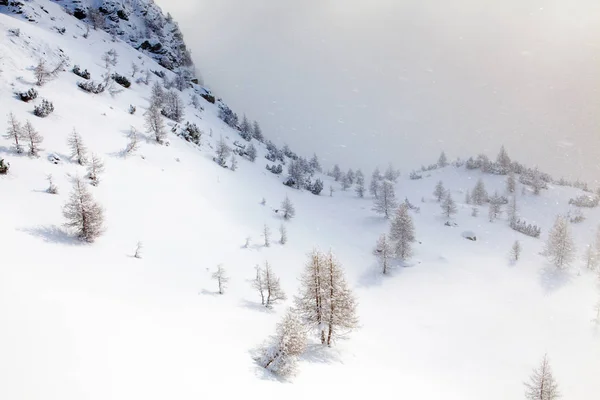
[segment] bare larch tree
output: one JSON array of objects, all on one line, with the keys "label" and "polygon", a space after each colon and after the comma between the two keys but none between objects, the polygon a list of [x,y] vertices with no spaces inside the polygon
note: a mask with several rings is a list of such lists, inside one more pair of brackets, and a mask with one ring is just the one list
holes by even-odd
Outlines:
[{"label": "bare larch tree", "polygon": [[393,249],[391,241],[388,238],[386,234],[382,234],[378,239],[375,247],[373,253],[377,258],[382,269],[382,272],[384,275],[389,273],[390,268],[390,260],[393,256]]},{"label": "bare larch tree", "polygon": [[23,128],[23,138],[27,141],[29,149],[28,152],[29,156],[37,157],[40,149],[39,144],[43,142],[43,138],[37,130],[33,126],[29,120],[27,120]]},{"label": "bare larch tree", "polygon": [[283,200],[281,205],[281,209],[283,213],[283,218],[286,220],[292,219],[295,215],[295,208],[288,196],[286,195],[285,199]]},{"label": "bare larch tree", "polygon": [[155,139],[157,143],[162,144],[164,139],[166,135],[165,126],[161,112],[159,107],[155,106],[151,106],[145,113],[145,124],[147,132],[152,135]]},{"label": "bare larch tree", "polygon": [[220,294],[224,294],[224,292],[227,286],[229,279],[224,268],[221,264],[219,264],[216,271],[212,274],[212,279],[218,280],[217,281],[218,285],[218,293]]},{"label": "bare larch tree", "polygon": [[74,129],[72,133],[68,139],[68,144],[71,150],[71,158],[75,160],[78,164],[83,165],[87,164],[87,150],[83,143],[82,139],[78,132]]},{"label": "bare larch tree", "polygon": [[287,298],[285,294],[281,288],[279,279],[274,273],[269,263],[265,261],[265,266],[262,272],[262,280],[266,293],[266,297],[265,306],[270,307],[274,304]]},{"label": "bare larch tree", "polygon": [[544,250],[544,254],[556,267],[560,269],[568,267],[575,257],[575,246],[570,231],[568,221],[563,216],[558,216],[553,227],[549,233]]},{"label": "bare larch tree", "polygon": [[391,239],[396,257],[404,261],[410,258],[413,252],[412,247],[412,243],[415,242],[415,230],[413,221],[410,215],[406,204],[402,204],[398,209],[394,218],[391,223],[389,238]]},{"label": "bare larch tree", "polygon": [[384,180],[381,184],[377,192],[378,194],[374,201],[373,210],[380,214],[384,214],[385,218],[389,218],[390,215],[397,206],[397,202],[392,182],[388,180]]},{"label": "bare larch tree", "polygon": [[80,177],[73,178],[73,190],[68,201],[63,208],[63,214],[67,221],[66,226],[74,231],[79,238],[87,242],[92,242],[103,233],[104,212],[102,208],[93,198]]},{"label": "bare larch tree", "polygon": [[529,400],[554,400],[560,398],[560,394],[558,390],[558,384],[553,376],[547,355],[545,355],[539,367],[535,369],[530,377],[529,382],[525,382],[525,397]]},{"label": "bare larch tree", "polygon": [[19,141],[23,136],[23,129],[21,125],[13,113],[10,113],[9,116],[7,130],[3,137],[14,142],[16,152],[19,154],[23,153],[23,149]]},{"label": "bare larch tree", "polygon": [[103,162],[96,154],[92,153],[91,160],[88,166],[88,172],[87,177],[90,181],[93,186],[97,186],[100,182],[99,175],[104,172],[104,166]]}]

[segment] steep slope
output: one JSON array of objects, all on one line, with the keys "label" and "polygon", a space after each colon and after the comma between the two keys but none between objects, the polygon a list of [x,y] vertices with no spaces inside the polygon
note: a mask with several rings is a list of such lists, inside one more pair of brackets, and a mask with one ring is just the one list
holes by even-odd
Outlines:
[{"label": "steep slope", "polygon": [[[12,164],[8,175],[0,177],[0,315],[0,397],[8,399],[152,399],[281,395],[287,398],[305,398],[310,395],[429,399],[501,399],[522,397],[523,383],[544,353],[548,352],[564,398],[586,400],[600,393],[600,337],[591,322],[596,295],[595,276],[578,261],[567,272],[558,272],[539,254],[555,216],[569,210],[568,199],[582,193],[576,189],[552,186],[540,195],[519,195],[520,214],[543,228],[542,239],[532,239],[509,230],[504,219],[489,224],[485,215],[470,217],[470,206],[461,203],[465,193],[481,176],[490,190],[504,188],[503,178],[452,166],[434,171],[420,181],[401,177],[395,191],[422,208],[414,217],[419,242],[408,268],[397,268],[391,277],[379,277],[371,251],[378,235],[388,230],[388,222],[371,211],[372,198],[358,199],[351,190],[344,192],[328,177],[321,178],[336,187],[333,197],[290,189],[264,168],[266,150],[259,144],[256,164],[240,158],[238,171],[221,168],[212,160],[217,140],[222,136],[231,145],[240,135],[218,119],[218,107],[202,100],[203,112],[187,106],[185,120],[195,123],[205,132],[200,148],[169,133],[169,147],[144,139],[136,156],[122,157],[131,125],[144,132],[143,114],[150,98],[150,86],[135,83],[118,95],[92,95],[77,88],[80,78],[67,70],[39,89],[39,97],[53,101],[56,111],[43,120],[32,115],[33,104],[22,102],[12,94],[33,87],[33,68],[42,53],[52,66],[62,58],[89,70],[95,81],[105,72],[101,54],[114,48],[120,56],[115,72],[128,75],[133,61],[143,69],[163,70],[154,59],[103,32],[92,30],[84,40],[85,26],[53,2],[40,0],[25,3],[33,9],[44,9],[34,23],[0,13],[0,109],[14,113],[21,122],[29,119],[45,138],[39,159],[15,154],[8,139],[0,139],[0,156]],[[359,300],[360,329],[330,350],[312,343],[292,384],[277,380],[255,365],[250,351],[268,337],[289,301],[265,311],[250,284],[256,264],[270,261],[290,299],[296,291],[307,253],[315,246],[334,249]],[[71,190],[69,175],[85,175],[86,169],[71,161],[66,139],[75,127],[89,149],[102,157],[107,165],[99,186],[89,188],[106,211],[106,232],[92,245],[83,245],[64,231],[61,209]],[[446,227],[431,193],[441,178],[459,203],[458,227]],[[289,244],[275,244],[281,219],[274,211],[287,194],[296,205],[297,217],[288,222]],[[600,213],[598,208],[585,210],[587,220],[572,227],[580,249],[593,238]],[[211,273],[222,263],[231,278],[226,294],[219,297]],[[523,241],[523,259],[510,265],[507,254],[515,239]],[[273,231],[273,246],[264,248],[261,236],[264,223]],[[59,188],[59,195],[45,194],[49,172]],[[132,258],[138,240],[144,242],[143,259]],[[463,239],[462,231],[477,232],[476,243]],[[182,96],[188,105],[194,89],[186,89]],[[56,165],[48,161],[50,153],[63,160]],[[139,109],[134,116],[126,112],[131,104]],[[252,237],[250,248],[243,248],[247,236]],[[59,20],[64,34],[53,28]]]}]

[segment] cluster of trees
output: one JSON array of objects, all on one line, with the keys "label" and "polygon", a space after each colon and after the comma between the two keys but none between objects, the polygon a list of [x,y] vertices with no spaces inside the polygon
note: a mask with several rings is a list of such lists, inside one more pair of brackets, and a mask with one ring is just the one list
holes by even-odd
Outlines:
[{"label": "cluster of trees", "polygon": [[409,213],[409,208],[407,204],[402,204],[396,211],[396,213],[390,225],[390,230],[388,234],[382,234],[379,238],[373,251],[373,253],[377,258],[382,269],[382,274],[387,274],[390,269],[392,259],[396,258],[402,261],[408,260],[413,254],[413,243],[416,241],[414,224],[412,218]]},{"label": "cluster of trees", "polygon": [[572,205],[579,207],[588,208],[594,208],[598,206],[600,202],[600,196],[598,195],[594,196],[590,195],[582,195],[575,198],[573,198],[569,200],[569,204]]},{"label": "cluster of trees", "polygon": [[356,311],[356,300],[346,282],[343,270],[341,265],[332,252],[326,254],[314,249],[310,256],[305,270],[300,279],[301,287],[299,293],[295,298],[295,307],[288,309],[281,322],[277,325],[275,334],[261,347],[258,359],[259,364],[270,371],[282,377],[290,376],[294,373],[298,357],[303,353],[306,347],[308,333],[314,332],[322,345],[331,346],[336,340],[346,337],[350,332],[358,327],[358,319]]},{"label": "cluster of trees", "polygon": [[254,139],[260,142],[264,142],[265,139],[261,128],[257,120],[251,123],[245,114],[240,124],[238,115],[226,105],[220,101],[219,106],[219,118],[229,126],[239,131],[241,137],[247,141]]},{"label": "cluster of trees", "polygon": [[24,152],[23,145],[27,146],[29,155],[33,157],[37,157],[40,150],[40,145],[43,141],[43,137],[41,135],[33,126],[29,120],[26,121],[24,125],[19,122],[13,113],[10,112],[7,126],[7,130],[3,137],[12,141],[14,145],[16,153],[20,154]]},{"label": "cluster of trees", "polygon": [[315,195],[319,195],[323,189],[323,181],[317,178],[313,180],[314,174],[321,168],[317,157],[315,154],[310,161],[303,157],[296,157],[289,162],[288,167],[288,175],[287,179],[284,183],[285,185],[299,189],[306,189]]}]

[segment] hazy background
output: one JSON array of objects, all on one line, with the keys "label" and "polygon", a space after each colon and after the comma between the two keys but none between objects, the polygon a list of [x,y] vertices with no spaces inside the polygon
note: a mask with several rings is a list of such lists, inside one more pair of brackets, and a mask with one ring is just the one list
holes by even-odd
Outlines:
[{"label": "hazy background", "polygon": [[364,168],[369,173],[376,164],[384,166],[390,161],[405,172],[435,161],[443,148],[451,159],[484,152],[493,157],[503,143],[511,156],[560,176],[600,181],[600,1],[596,0],[320,0],[157,0],[179,23],[206,84],[237,112],[258,120],[268,136],[277,143],[287,143],[297,152],[308,156],[315,150],[328,166],[337,161],[344,168]]}]

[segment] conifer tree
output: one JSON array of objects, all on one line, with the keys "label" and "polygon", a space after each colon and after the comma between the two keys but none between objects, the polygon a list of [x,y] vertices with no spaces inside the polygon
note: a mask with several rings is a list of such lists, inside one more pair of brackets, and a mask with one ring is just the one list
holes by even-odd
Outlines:
[{"label": "conifer tree", "polygon": [[52,194],[56,194],[58,193],[58,189],[56,185],[53,183],[52,174],[49,174],[47,177],[48,183],[49,185],[47,189],[46,188],[46,192]]},{"label": "conifer tree", "polygon": [[341,179],[341,187],[343,191],[345,191],[349,188],[351,187],[351,176],[350,178],[347,174],[343,174],[343,175]]},{"label": "conifer tree", "polygon": [[570,231],[568,222],[563,216],[558,216],[553,227],[549,233],[544,250],[544,254],[558,269],[567,268],[574,259],[575,253],[575,246]]},{"label": "conifer tree", "polygon": [[219,264],[216,271],[212,274],[212,279],[216,280],[218,284],[218,293],[220,294],[224,294],[224,292],[227,287],[227,283],[229,282],[229,278],[226,274],[226,272],[224,268],[221,264]]},{"label": "conifer tree", "polygon": [[266,247],[270,247],[270,236],[271,232],[270,229],[267,224],[264,224],[263,230],[264,246]]},{"label": "conifer tree", "polygon": [[526,400],[555,400],[559,398],[560,394],[558,390],[558,386],[552,372],[547,355],[545,355],[539,367],[533,371],[529,381],[525,383],[526,390],[525,393]]},{"label": "conifer tree", "polygon": [[383,178],[378,167],[377,166],[372,175],[371,181],[369,189],[371,195],[376,199],[378,198],[378,195],[380,187],[381,181]]},{"label": "conifer tree", "polygon": [[290,200],[287,195],[286,196],[281,205],[282,210],[283,214],[283,219],[288,220],[292,219],[295,215],[295,208]]},{"label": "conifer tree", "polygon": [[499,217],[502,212],[502,202],[500,197],[496,191],[493,196],[489,198],[489,218],[490,222],[494,221]]},{"label": "conifer tree", "polygon": [[389,180],[384,180],[381,185],[379,192],[378,197],[375,198],[374,203],[373,210],[385,216],[385,218],[389,218],[392,212],[397,206],[397,202],[394,189],[392,184]]},{"label": "conifer tree", "polygon": [[166,136],[165,126],[162,114],[160,109],[155,106],[151,106],[145,114],[145,121],[146,129],[149,134],[153,136],[157,143],[162,144],[164,139]]},{"label": "conifer tree", "polygon": [[356,195],[360,198],[364,198],[365,186],[364,176],[361,170],[359,169],[356,173],[356,185],[355,192],[358,194]]},{"label": "conifer tree", "polygon": [[447,166],[448,164],[447,158],[445,153],[443,150],[440,155],[437,163],[438,167],[442,168]]},{"label": "conifer tree", "polygon": [[506,189],[508,193],[515,193],[516,189],[516,180],[514,172],[511,170],[506,180]]},{"label": "conifer tree", "polygon": [[263,282],[266,295],[265,306],[269,308],[274,304],[280,301],[286,300],[287,297],[281,288],[279,279],[274,273],[269,263],[265,261],[265,266],[262,272],[262,282]]},{"label": "conifer tree", "polygon": [[488,194],[485,188],[484,182],[480,179],[479,179],[476,184],[473,190],[472,189],[472,194],[471,196],[473,204],[479,206],[484,204],[488,199]]},{"label": "conifer tree", "polygon": [[415,242],[415,230],[413,221],[408,211],[408,208],[406,204],[402,204],[398,209],[394,218],[391,223],[389,237],[392,243],[396,257],[404,261],[410,258],[413,252],[412,247],[412,243]]},{"label": "conifer tree", "polygon": [[103,162],[96,154],[92,153],[91,161],[88,166],[88,171],[87,178],[90,179],[92,185],[97,186],[99,182],[99,174],[104,173],[104,166]]},{"label": "conifer tree", "polygon": [[138,134],[137,130],[133,127],[132,126],[130,132],[128,136],[130,140],[130,141],[127,145],[124,151],[124,157],[127,157],[129,155],[133,154],[138,150],[139,146]]},{"label": "conifer tree", "polygon": [[342,173],[340,168],[338,164],[335,164],[332,171],[332,175],[334,179],[336,182],[340,180],[342,176]]},{"label": "conifer tree", "polygon": [[13,113],[10,113],[8,122],[7,131],[3,137],[14,142],[16,152],[19,154],[23,153],[23,149],[19,141],[23,136],[23,129],[21,125]]},{"label": "conifer tree", "polygon": [[256,276],[252,282],[252,287],[258,291],[261,297],[261,305],[265,305],[265,285],[263,279],[263,274],[262,270],[259,265],[256,265],[255,268],[256,272]]},{"label": "conifer tree", "polygon": [[509,172],[511,169],[511,160],[506,151],[504,146],[501,146],[501,148],[496,160],[497,164],[499,164],[501,168],[502,168],[504,172]]},{"label": "conifer tree", "polygon": [[287,230],[284,224],[281,224],[279,229],[280,233],[280,244],[285,245],[287,242]]},{"label": "conifer tree", "polygon": [[390,163],[387,168],[384,174],[384,179],[392,182],[396,183],[398,178],[400,175],[399,171],[395,170],[392,164]]},{"label": "conifer tree", "polygon": [[520,242],[517,239],[513,244],[511,248],[511,260],[514,262],[518,261],[520,257],[521,251],[522,251]]},{"label": "conifer tree", "polygon": [[261,127],[257,121],[254,121],[252,133],[252,135],[257,141],[262,142],[264,141],[264,138]]},{"label": "conifer tree", "polygon": [[290,308],[285,314],[281,322],[277,323],[276,332],[264,346],[261,350],[261,356],[258,362],[266,369],[281,377],[288,377],[294,374],[296,368],[298,356],[302,354],[306,347],[306,333],[301,321],[294,309]]},{"label": "conifer tree", "polygon": [[595,270],[598,264],[597,253],[593,246],[590,244],[585,247],[587,248],[586,249],[584,255],[584,261],[587,269],[591,270]]},{"label": "conifer tree", "polygon": [[233,171],[236,171],[237,169],[238,163],[234,153],[232,153],[231,158],[231,165],[230,169]]},{"label": "conifer tree", "polygon": [[300,292],[295,298],[296,307],[299,315],[305,325],[311,329],[317,330],[322,345],[326,343],[325,314],[326,301],[325,294],[326,294],[325,265],[324,257],[322,253],[314,249],[310,255],[304,271],[300,278]]},{"label": "conifer tree", "polygon": [[215,160],[220,166],[225,167],[226,165],[226,159],[229,155],[231,153],[231,149],[223,138],[222,135],[217,143],[215,153],[216,151],[216,156]]},{"label": "conifer tree", "polygon": [[508,212],[508,217],[509,223],[511,227],[514,227],[518,219],[518,208],[516,196],[515,194],[511,199],[509,204],[507,214]]},{"label": "conifer tree", "polygon": [[313,156],[309,162],[309,165],[312,170],[316,172],[322,172],[322,168],[320,164],[320,162],[317,155],[315,154],[313,154]]},{"label": "conifer tree", "polygon": [[23,129],[23,136],[27,142],[29,147],[28,154],[33,157],[37,157],[39,150],[39,144],[43,142],[43,137],[39,133],[33,126],[30,121],[26,121],[26,123]]},{"label": "conifer tree", "polygon": [[438,182],[433,193],[437,201],[439,202],[443,199],[446,192],[442,181],[438,181]]},{"label": "conifer tree", "polygon": [[103,231],[103,226],[104,219],[102,207],[95,201],[83,182],[78,176],[73,179],[73,190],[68,201],[63,208],[63,214],[67,221],[66,226],[74,231],[78,238],[90,243],[100,236]]},{"label": "conifer tree", "polygon": [[453,215],[457,213],[457,207],[451,195],[450,191],[448,191],[444,197],[443,202],[442,200],[441,206],[443,213],[447,218],[451,218]]},{"label": "conifer tree", "polygon": [[388,274],[390,267],[390,258],[392,258],[394,250],[391,242],[385,234],[382,234],[378,239],[377,243],[373,251],[373,253],[377,258],[382,269],[382,273],[385,275]]},{"label": "conifer tree", "polygon": [[240,134],[245,140],[250,141],[252,138],[253,134],[252,130],[252,126],[246,116],[247,115],[244,115],[240,127]]},{"label": "conifer tree", "polygon": [[81,137],[75,129],[74,129],[68,140],[68,144],[71,150],[71,158],[75,160],[78,164],[83,165],[87,165],[87,150],[82,141]]}]

